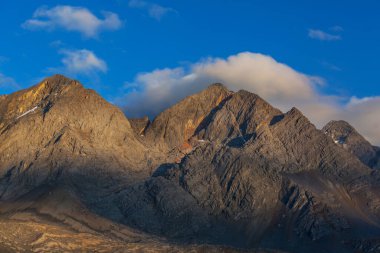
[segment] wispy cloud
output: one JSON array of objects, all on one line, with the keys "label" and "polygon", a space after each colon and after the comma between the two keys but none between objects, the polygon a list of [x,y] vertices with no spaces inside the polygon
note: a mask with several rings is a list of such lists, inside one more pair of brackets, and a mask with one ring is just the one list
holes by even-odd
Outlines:
[{"label": "wispy cloud", "polygon": [[50,43],[49,44],[51,47],[58,48],[62,47],[66,44],[60,40],[56,40],[54,41],[53,41]]},{"label": "wispy cloud", "polygon": [[366,137],[375,144],[380,144],[380,134],[378,130],[380,126],[380,119],[377,115],[380,110],[380,97],[372,97],[363,99],[334,96],[322,93],[319,88],[322,85],[327,85],[322,78],[302,73],[266,55],[249,52],[245,52],[225,58],[210,58],[191,64],[188,68],[180,67],[174,68],[158,69],[151,72],[138,74],[134,81],[126,84],[127,94],[114,101],[124,108],[127,115],[132,117],[147,115],[154,116],[166,108],[188,95],[200,91],[212,83],[217,82],[223,83],[230,89],[236,91],[242,89],[256,93],[285,112],[295,105],[320,128],[329,121],[335,119],[343,119],[351,123]]},{"label": "wispy cloud", "polygon": [[0,72],[0,94],[2,94],[12,92],[20,88],[20,87],[14,79],[8,76],[7,76]]},{"label": "wispy cloud", "polygon": [[344,30],[341,26],[335,25],[337,26],[333,26],[329,28],[330,31],[335,32],[343,32]]},{"label": "wispy cloud", "polygon": [[338,34],[334,34],[328,33],[324,31],[316,29],[309,29],[308,32],[308,36],[313,39],[324,41],[335,41],[340,40],[342,39],[341,35]]},{"label": "wispy cloud", "polygon": [[95,53],[87,49],[73,50],[66,49],[62,49],[58,52],[64,56],[61,61],[63,65],[62,67],[54,68],[50,68],[48,72],[59,72],[67,74],[73,76],[81,75],[90,76],[96,76],[96,74],[100,72],[104,73],[107,72],[108,67],[105,61],[98,57]]},{"label": "wispy cloud", "polygon": [[26,21],[22,25],[23,28],[31,30],[43,30],[52,31],[58,29],[63,29],[69,31],[79,32],[84,36],[88,38],[94,38],[102,31],[110,30],[110,31],[119,29],[122,25],[122,23],[118,15],[112,12],[102,12],[104,19],[98,17],[85,7],[77,7],[65,5],[60,5],[52,8],[42,7],[38,8],[34,13],[32,18]]},{"label": "wispy cloud", "polygon": [[149,16],[157,20],[161,20],[164,16],[171,12],[178,12],[172,8],[168,7],[166,7],[153,3],[141,0],[130,0],[129,3],[129,7],[134,8],[142,9],[146,10]]},{"label": "wispy cloud", "polygon": [[334,64],[330,63],[326,61],[323,61],[322,60],[321,65],[327,69],[335,71],[342,71],[342,69],[338,66]]}]

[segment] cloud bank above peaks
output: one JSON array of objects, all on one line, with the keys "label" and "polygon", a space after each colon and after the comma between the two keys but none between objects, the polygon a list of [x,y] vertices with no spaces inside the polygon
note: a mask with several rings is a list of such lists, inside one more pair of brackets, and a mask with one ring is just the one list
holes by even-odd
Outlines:
[{"label": "cloud bank above peaks", "polygon": [[91,38],[95,38],[100,32],[108,30],[110,31],[119,29],[122,25],[122,23],[117,14],[112,12],[102,12],[104,18],[99,18],[89,10],[87,8],[64,5],[59,5],[49,9],[45,6],[39,8],[34,12],[33,17],[22,24],[22,28],[30,30],[43,30],[52,31],[58,29],[62,29],[68,31],[80,32],[84,37]]},{"label": "cloud bank above peaks", "polygon": [[348,121],[362,134],[375,144],[380,144],[380,134],[376,132],[380,125],[380,117],[373,117],[380,109],[379,96],[362,99],[341,97],[322,93],[320,87],[326,84],[322,78],[305,74],[295,70],[285,64],[279,62],[269,56],[256,53],[244,52],[225,58],[208,58],[184,67],[158,69],[151,72],[138,74],[133,82],[125,83],[126,95],[114,101],[124,109],[128,117],[140,117],[146,115],[152,117],[189,95],[200,91],[212,83],[218,82],[222,83],[231,90],[235,91],[243,89],[258,94],[279,109],[286,111],[296,105],[308,118],[320,128],[329,121],[341,119]]},{"label": "cloud bank above peaks", "polygon": [[[188,95],[200,91],[212,83],[219,82],[225,84],[226,87],[234,91],[244,89],[258,94],[271,102],[275,102],[276,106],[283,108],[292,107],[295,100],[299,103],[308,103],[312,100],[315,100],[317,95],[316,88],[324,83],[323,79],[314,76],[310,76],[300,73],[286,65],[278,62],[271,57],[261,54],[246,52],[231,56],[226,59],[218,58],[209,58],[190,65],[189,68],[180,67],[171,69],[160,69],[147,73],[138,74],[134,82],[126,84],[126,88],[133,91],[128,93],[125,106],[127,114],[134,116],[140,116],[145,113],[151,116],[155,115],[166,108]],[[135,105],[140,101],[140,97],[145,99],[146,106],[141,109],[140,105]]]}]

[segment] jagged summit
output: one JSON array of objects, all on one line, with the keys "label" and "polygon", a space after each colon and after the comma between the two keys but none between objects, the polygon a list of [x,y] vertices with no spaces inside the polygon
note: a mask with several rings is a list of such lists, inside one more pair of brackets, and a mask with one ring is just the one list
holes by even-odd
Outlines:
[{"label": "jagged summit", "polygon": [[174,148],[185,149],[189,146],[188,140],[194,133],[197,127],[211,111],[226,100],[233,93],[220,84],[214,84],[199,93],[189,96],[170,108],[164,111],[157,116],[146,130],[146,136],[153,141],[163,145],[167,148],[172,149]]},{"label": "jagged summit", "polygon": [[322,130],[325,134],[331,137],[336,144],[352,153],[360,159],[363,163],[372,168],[380,168],[380,158],[377,153],[377,148],[373,147],[365,138],[356,131],[356,129],[347,122],[342,120],[335,121],[333,120],[328,123]]},{"label": "jagged summit", "polygon": [[[39,93],[43,96],[47,96],[48,94],[53,93],[59,92],[66,88],[70,86],[74,86],[83,87],[80,83],[79,81],[72,79],[60,74],[56,74],[42,80],[42,81],[35,85],[27,89],[26,90],[32,93],[36,93],[35,94],[36,97]],[[22,93],[24,90],[19,92]]]},{"label": "jagged summit", "polygon": [[84,89],[83,85],[80,82],[76,80],[72,79],[60,74],[58,74],[48,77],[43,80],[38,84],[31,88],[31,89],[41,93],[43,95],[47,96],[54,93],[55,96],[59,95],[66,90],[71,88]]},{"label": "jagged summit", "polygon": [[291,115],[295,115],[304,116],[302,112],[297,108],[296,107],[292,107],[287,114]]},{"label": "jagged summit", "polygon": [[220,83],[212,83],[214,84],[210,84],[205,90],[209,90],[210,92],[218,90],[223,90],[228,91],[228,90],[224,84]]},{"label": "jagged summit", "polygon": [[66,85],[72,82],[79,82],[75,80],[65,76],[61,74],[56,74],[54,75],[53,75],[44,79],[42,82],[50,82],[56,85]]},{"label": "jagged summit", "polygon": [[53,101],[57,100],[61,95],[71,89],[84,90],[83,86],[77,81],[68,78],[61,75],[55,75],[45,79],[39,83],[31,87],[14,93],[6,96],[0,99],[1,106],[0,111],[0,119],[8,120],[18,115],[21,115],[25,113],[30,110],[37,110],[39,107],[42,111],[47,105],[51,106]]},{"label": "jagged summit", "polygon": [[324,127],[326,131],[333,131],[342,134],[348,135],[352,133],[357,133],[357,131],[347,122],[343,120],[333,120],[329,122],[328,122],[325,127]]}]

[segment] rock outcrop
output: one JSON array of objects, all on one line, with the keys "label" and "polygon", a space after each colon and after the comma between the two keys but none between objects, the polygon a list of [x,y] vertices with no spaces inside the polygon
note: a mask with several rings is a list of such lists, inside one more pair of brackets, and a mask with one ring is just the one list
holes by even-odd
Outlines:
[{"label": "rock outcrop", "polygon": [[134,129],[135,133],[141,136],[143,136],[145,135],[145,131],[151,123],[148,117],[146,116],[142,118],[137,118],[131,119],[129,120],[133,129]]}]

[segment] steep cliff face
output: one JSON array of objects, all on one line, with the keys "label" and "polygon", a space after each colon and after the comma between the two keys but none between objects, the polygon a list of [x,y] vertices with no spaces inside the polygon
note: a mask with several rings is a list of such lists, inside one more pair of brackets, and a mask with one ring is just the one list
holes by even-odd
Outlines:
[{"label": "steep cliff face", "polygon": [[[128,120],[119,109],[106,102],[93,91],[85,89],[80,83],[61,76],[53,76],[35,86],[1,98],[0,105],[0,239],[4,227],[8,226],[15,231],[21,226],[34,227],[23,237],[32,246],[28,247],[13,236],[15,244],[0,244],[4,249],[17,248],[34,251],[52,244],[53,237],[58,243],[50,250],[65,251],[71,242],[73,251],[79,242],[73,237],[77,233],[86,244],[86,250],[117,251],[123,248],[139,250],[210,251],[228,252],[233,249],[199,245],[225,245],[252,250],[258,248],[295,252],[352,252],[361,247],[367,250],[377,243],[373,238],[380,236],[380,173],[365,165],[368,153],[361,151],[371,146],[345,125],[342,129],[331,123],[320,132],[296,107],[285,113],[273,107],[257,95],[244,91],[232,92],[218,84],[187,98],[160,114],[150,123],[148,118]],[[347,146],[338,143],[344,134]]]},{"label": "steep cliff face", "polygon": [[150,126],[151,123],[148,117],[146,116],[142,118],[129,119],[130,122],[132,127],[136,134],[141,135],[139,136],[144,136],[145,134],[146,129]]}]

